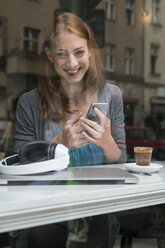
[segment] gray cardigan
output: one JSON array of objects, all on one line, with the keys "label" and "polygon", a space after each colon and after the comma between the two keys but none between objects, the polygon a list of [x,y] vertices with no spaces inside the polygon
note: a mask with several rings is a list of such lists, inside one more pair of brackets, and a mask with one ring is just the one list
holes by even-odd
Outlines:
[{"label": "gray cardigan", "polygon": [[[17,106],[16,116],[15,129],[15,151],[18,151],[18,148],[24,143],[35,141],[39,141],[44,140],[44,118],[42,118],[42,111],[39,107],[39,99],[40,97],[38,89],[35,89],[23,94],[19,99]],[[123,102],[122,95],[120,89],[116,86],[110,83],[106,83],[101,93],[102,102],[108,102],[109,104],[108,118],[110,119],[111,123],[111,127],[112,135],[115,141],[120,149],[122,153],[120,159],[116,162],[121,163],[126,162],[126,149],[125,138],[124,121],[123,106]]]}]

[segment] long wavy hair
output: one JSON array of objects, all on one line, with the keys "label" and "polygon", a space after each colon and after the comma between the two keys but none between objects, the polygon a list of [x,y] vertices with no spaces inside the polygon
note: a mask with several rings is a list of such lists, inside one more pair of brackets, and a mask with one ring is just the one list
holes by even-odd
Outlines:
[{"label": "long wavy hair", "polygon": [[53,41],[58,33],[59,28],[58,27],[59,24],[62,24],[65,30],[69,32],[77,35],[87,41],[87,45],[91,52],[91,56],[88,69],[85,75],[83,80],[82,91],[82,97],[89,93],[93,93],[99,88],[104,86],[105,80],[105,76],[104,69],[101,57],[98,46],[95,39],[93,32],[87,23],[86,23],[73,13],[65,12],[55,17],[51,26],[51,28],[47,38],[43,46],[41,55],[40,71],[39,80],[40,102],[43,110],[44,118],[51,118],[57,121],[66,120],[68,116],[71,112],[69,104],[69,95],[65,92],[61,83],[60,82],[60,78],[55,69],[53,63],[51,63],[46,54],[46,49],[50,49],[50,53],[53,49]]}]

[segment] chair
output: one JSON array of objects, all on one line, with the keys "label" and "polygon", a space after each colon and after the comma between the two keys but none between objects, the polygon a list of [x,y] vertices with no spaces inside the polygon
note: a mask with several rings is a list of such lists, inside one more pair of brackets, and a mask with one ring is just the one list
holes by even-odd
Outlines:
[{"label": "chair", "polygon": [[120,248],[132,248],[133,242],[133,238],[151,239],[156,239],[157,241],[157,247],[160,248],[165,248],[165,206],[163,205],[157,205],[159,206],[155,206],[149,207],[133,210],[126,211],[121,213],[117,216],[120,223],[120,229],[121,243]]},{"label": "chair", "polygon": [[1,233],[0,236],[0,248],[2,248],[8,246],[9,246],[9,238],[8,233]]}]

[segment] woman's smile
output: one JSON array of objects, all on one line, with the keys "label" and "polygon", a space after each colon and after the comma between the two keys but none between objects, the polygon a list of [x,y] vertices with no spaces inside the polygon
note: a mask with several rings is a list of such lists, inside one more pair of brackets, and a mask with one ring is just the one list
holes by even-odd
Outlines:
[{"label": "woman's smile", "polygon": [[81,70],[81,67],[78,68],[73,70],[68,69],[70,70],[67,70],[66,68],[65,72],[70,76],[68,77],[74,77],[78,76]]}]

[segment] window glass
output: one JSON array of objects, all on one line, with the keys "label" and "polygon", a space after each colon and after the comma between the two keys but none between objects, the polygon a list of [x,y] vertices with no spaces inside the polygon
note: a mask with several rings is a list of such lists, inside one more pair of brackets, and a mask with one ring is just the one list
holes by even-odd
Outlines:
[{"label": "window glass", "polygon": [[111,20],[115,20],[116,15],[115,4],[116,0],[107,0],[106,3],[106,17]]},{"label": "window glass", "polygon": [[0,56],[4,55],[3,54],[3,39],[2,36],[3,38],[2,31],[2,24],[0,21]]},{"label": "window glass", "polygon": [[152,0],[152,20],[154,24],[160,23],[160,0]]},{"label": "window glass", "polygon": [[145,134],[145,138],[148,139],[155,139],[155,137],[156,139],[155,134],[153,130],[146,130]]},{"label": "window glass", "polygon": [[125,124],[129,126],[132,126],[134,122],[134,111],[135,105],[134,103],[124,102],[124,106],[125,120]]},{"label": "window glass", "polygon": [[[154,128],[157,132],[165,127],[164,100],[164,85],[165,79],[163,66],[164,64],[164,29],[160,14],[160,10],[165,7],[164,1],[156,0],[146,1],[144,5],[142,0],[137,1],[133,0],[118,1],[114,0],[90,1],[84,1],[83,4],[79,1],[70,3],[66,1],[55,1],[49,0],[49,4],[45,6],[45,1],[20,0],[20,4],[25,4],[22,13],[17,15],[13,8],[10,16],[8,10],[9,6],[7,2],[0,8],[0,77],[1,99],[2,103],[0,108],[2,122],[13,121],[15,107],[14,105],[21,93],[37,86],[39,57],[52,17],[55,13],[59,13],[63,10],[63,6],[76,13],[90,24],[93,29],[96,38],[99,43],[106,73],[106,79],[117,85],[121,89],[124,100],[124,107],[125,121],[126,125],[139,126],[148,125]],[[5,124],[2,124],[1,133],[5,133]],[[22,9],[21,5],[15,4],[15,9]],[[152,26],[153,22],[161,24],[163,26]],[[152,121],[145,121],[152,117]],[[47,19],[42,17],[47,15]]]},{"label": "window glass", "polygon": [[151,74],[157,74],[158,70],[157,72],[158,69],[157,66],[158,68],[158,55],[159,47],[155,45],[151,45],[151,54],[150,58],[151,64]]},{"label": "window glass", "polygon": [[23,50],[24,50],[30,53],[30,52],[36,54],[38,53],[39,41],[39,36],[40,32],[39,30],[27,27],[24,27],[23,34]]},{"label": "window glass", "polygon": [[130,48],[126,48],[125,53],[125,70],[126,74],[133,75],[134,73],[134,50]]},{"label": "window glass", "polygon": [[131,25],[131,26],[134,25],[134,0],[126,0],[126,24]]},{"label": "window glass", "polygon": [[106,63],[105,61],[106,65],[106,69],[107,71],[111,71],[111,72],[115,71],[115,46],[113,45],[107,45],[106,48],[106,57],[105,55]]},{"label": "window glass", "polygon": [[[134,146],[146,146],[153,147],[152,164],[164,163],[165,159],[165,16],[165,0],[15,0],[0,1],[0,160],[13,155],[19,151],[15,144],[16,138],[20,142],[35,140],[45,140],[49,143],[59,134],[67,122],[64,122],[66,115],[70,117],[74,114],[85,117],[88,110],[85,105],[78,102],[85,99],[86,90],[91,89],[91,94],[86,98],[86,103],[106,100],[114,103],[108,105],[107,115],[112,126],[108,129],[115,137],[122,149],[126,143],[126,163],[135,163],[135,155],[133,151]],[[87,23],[90,27],[85,34],[87,41],[81,33],[81,42],[87,45],[76,48],[72,53],[67,46],[68,36],[64,37],[66,49],[62,47],[64,43],[53,43],[55,37],[60,34],[59,30],[49,37],[49,31],[56,29],[53,22],[55,17],[64,12],[74,13]],[[105,158],[102,146],[91,142],[93,135],[82,147],[83,152],[89,144],[96,149],[95,156],[79,153],[80,158],[91,166],[90,159],[99,165],[109,163]],[[74,102],[68,100],[68,94],[73,91],[81,72],[85,79],[85,84],[80,80],[79,85],[83,86],[82,91],[78,90],[74,96]],[[70,189],[70,181],[61,186],[68,192],[68,198],[73,194],[77,184],[73,181]],[[31,90],[36,93],[27,104],[25,97],[18,105],[21,96],[25,93],[31,94]],[[76,125],[76,132],[80,137],[78,141],[82,141],[81,135],[85,135],[80,124],[83,118]],[[42,97],[34,107],[31,103],[40,96],[41,88],[38,92],[39,81],[42,85],[42,91],[46,97]],[[100,95],[104,81],[110,87],[114,89],[112,97],[110,88],[104,91],[105,98]],[[93,248],[96,242],[100,248],[106,245],[97,243],[97,234],[91,231]],[[71,82],[70,91],[66,91],[65,85],[61,88],[61,82],[76,79]],[[78,22],[70,22],[69,36],[73,33]],[[84,231],[88,230],[87,222],[75,223],[76,229],[84,225]],[[90,44],[91,35],[90,28],[93,32],[99,47],[95,45],[94,39]],[[119,134],[124,130],[122,141],[114,134],[117,129]],[[38,196],[51,185],[43,185],[42,190],[34,196]],[[36,111],[37,106],[41,112],[38,117],[40,121],[36,121]],[[70,128],[70,136],[68,143],[72,140],[74,128]],[[88,221],[90,222],[95,214],[91,209]],[[103,123],[101,127],[95,126],[94,132],[102,131]],[[114,118],[114,113],[123,112],[122,116]],[[19,127],[22,131],[21,139],[17,137]],[[159,174],[155,174],[147,180],[157,179]],[[107,221],[107,216],[99,227],[101,229]],[[79,25],[77,37],[84,28]],[[100,52],[103,66],[99,62],[98,50]],[[102,191],[108,185],[97,185]],[[60,96],[62,97],[54,104],[53,99]],[[165,219],[164,215],[159,215],[156,211],[156,216]],[[76,166],[80,162],[75,154]],[[118,234],[118,244],[113,248],[117,248],[121,238]],[[155,218],[150,218],[151,222],[156,219],[156,224],[160,222]],[[76,38],[72,42],[73,46],[77,44]],[[96,63],[100,70],[98,74],[96,70]],[[66,211],[69,219],[68,207],[66,203]],[[150,224],[148,224],[144,231],[149,230]],[[51,117],[55,110],[58,115]],[[82,189],[90,187],[82,184]],[[46,244],[45,247],[56,247],[51,245]],[[70,80],[64,80],[67,74]],[[92,95],[96,87],[97,94]],[[65,230],[67,223],[62,223]],[[23,109],[29,105],[28,111]],[[70,149],[74,153],[77,148]],[[102,69],[105,81],[101,75]],[[20,122],[23,117],[24,125]],[[81,111],[77,110],[81,104]],[[120,127],[122,117],[124,121]],[[106,155],[111,153],[110,148]],[[58,80],[60,74],[62,81]],[[139,244],[142,248],[147,246]],[[66,17],[65,24],[69,21]],[[32,116],[29,120],[29,112]],[[53,182],[53,186],[59,186]],[[20,189],[26,189],[27,185]],[[90,185],[93,189],[96,185]],[[85,197],[81,193],[79,197]],[[84,201],[84,205],[90,201]],[[126,220],[132,220],[127,216]],[[40,129],[34,130],[36,126]],[[62,25],[65,31],[66,26]],[[70,61],[74,62],[74,67]],[[69,106],[73,106],[72,111]],[[18,109],[20,114],[18,117]],[[96,227],[95,222],[92,223]]]}]

